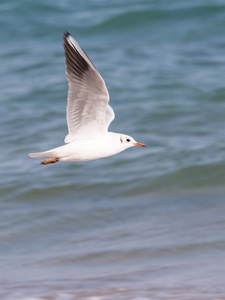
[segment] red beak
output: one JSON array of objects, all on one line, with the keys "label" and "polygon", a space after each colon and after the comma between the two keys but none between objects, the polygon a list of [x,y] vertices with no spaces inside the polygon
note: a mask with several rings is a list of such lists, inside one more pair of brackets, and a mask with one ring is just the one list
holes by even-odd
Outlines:
[{"label": "red beak", "polygon": [[142,143],[138,142],[133,144],[136,146],[146,147],[147,146]]}]

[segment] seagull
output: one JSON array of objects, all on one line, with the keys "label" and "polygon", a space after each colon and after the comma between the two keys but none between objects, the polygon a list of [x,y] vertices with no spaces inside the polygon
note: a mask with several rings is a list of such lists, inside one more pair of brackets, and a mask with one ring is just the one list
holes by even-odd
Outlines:
[{"label": "seagull", "polygon": [[143,143],[137,142],[130,136],[120,133],[109,132],[108,127],[115,117],[112,107],[108,104],[109,100],[109,94],[103,79],[87,55],[71,35],[67,31],[64,35],[64,45],[66,61],[66,72],[69,88],[67,102],[67,115],[68,135],[64,138],[65,145],[44,152],[30,153],[29,156],[33,158],[48,157],[41,164],[46,165],[51,163],[55,163],[59,161],[87,161],[111,156],[121,152],[131,147],[136,146],[146,147]]}]

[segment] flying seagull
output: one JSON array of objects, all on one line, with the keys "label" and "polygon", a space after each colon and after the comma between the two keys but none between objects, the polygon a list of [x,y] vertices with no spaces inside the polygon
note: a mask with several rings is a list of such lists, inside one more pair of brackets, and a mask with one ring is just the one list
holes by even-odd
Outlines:
[{"label": "flying seagull", "polygon": [[44,152],[34,153],[28,155],[33,158],[46,157],[50,157],[41,162],[43,165],[60,161],[84,161],[97,159],[114,155],[133,146],[139,146],[146,147],[143,143],[137,142],[131,137],[125,134],[109,132],[108,127],[115,117],[112,107],[108,104],[109,100],[109,95],[104,81],[89,58],[72,36],[68,32],[64,34],[64,45],[66,61],[66,73],[69,85],[67,109],[67,116],[68,134],[64,140],[66,144],[62,146]]}]

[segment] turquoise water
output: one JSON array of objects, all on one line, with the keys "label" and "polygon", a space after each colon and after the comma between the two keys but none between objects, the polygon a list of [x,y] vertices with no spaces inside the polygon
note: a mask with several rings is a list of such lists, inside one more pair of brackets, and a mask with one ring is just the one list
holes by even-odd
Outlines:
[{"label": "turquoise water", "polygon": [[[225,216],[225,162],[224,158],[225,98],[225,54],[225,1],[179,1],[92,1],[13,1],[1,1],[0,36],[1,85],[0,135],[1,145],[0,232],[0,299],[86,299],[91,300],[204,299],[225,299]],[[69,31],[83,47],[105,80],[116,116],[110,127],[111,131],[125,133],[146,144],[147,148],[135,147],[113,157],[94,161],[60,163],[40,167],[40,160],[28,158],[28,153],[47,150],[62,144],[67,132],[65,116],[66,110],[67,85],[62,37],[64,31]]]}]

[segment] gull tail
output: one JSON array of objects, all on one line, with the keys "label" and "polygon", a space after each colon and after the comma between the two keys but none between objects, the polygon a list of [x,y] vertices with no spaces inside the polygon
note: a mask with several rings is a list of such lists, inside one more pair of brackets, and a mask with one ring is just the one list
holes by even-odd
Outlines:
[{"label": "gull tail", "polygon": [[54,156],[53,152],[51,151],[44,151],[46,152],[31,153],[28,155],[32,158],[46,157],[50,157]]}]

